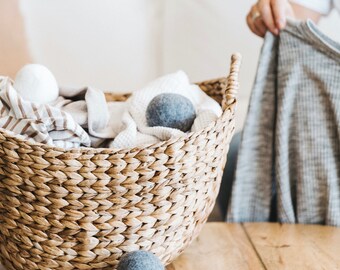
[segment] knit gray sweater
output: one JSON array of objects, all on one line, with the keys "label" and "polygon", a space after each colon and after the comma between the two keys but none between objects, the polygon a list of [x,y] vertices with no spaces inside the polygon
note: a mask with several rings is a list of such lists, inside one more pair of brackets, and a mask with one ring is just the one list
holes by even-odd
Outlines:
[{"label": "knit gray sweater", "polygon": [[331,40],[319,31],[312,22],[289,22],[287,27],[281,33],[279,38],[267,33],[262,50],[240,148],[232,194],[226,221],[237,222],[246,222],[269,221],[271,209],[275,209],[277,221],[288,223],[314,223],[340,226],[340,44]]}]

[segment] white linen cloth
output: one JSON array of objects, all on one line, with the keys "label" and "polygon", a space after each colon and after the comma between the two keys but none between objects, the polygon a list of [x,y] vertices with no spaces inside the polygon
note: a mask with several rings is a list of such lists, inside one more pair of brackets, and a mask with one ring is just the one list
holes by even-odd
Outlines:
[{"label": "white linen cloth", "polygon": [[219,104],[205,93],[196,85],[190,83],[187,75],[182,70],[178,72],[161,77],[148,84],[147,86],[139,90],[133,92],[132,96],[127,101],[127,109],[123,115],[122,120],[123,125],[119,133],[109,145],[111,147],[125,148],[137,146],[143,144],[150,144],[176,137],[184,135],[184,132],[176,129],[165,127],[148,127],[146,117],[146,110],[151,100],[156,96],[163,93],[173,93],[180,94],[188,98],[193,103],[197,115],[191,130],[194,132],[202,129],[215,120],[222,114],[222,110]]},{"label": "white linen cloth", "polygon": [[79,89],[75,88],[60,88],[60,96],[52,105],[57,108],[72,115],[73,119],[87,131],[90,136],[92,147],[100,147],[105,145],[109,138],[111,141],[118,133],[120,129],[122,115],[126,107],[126,103],[122,102],[113,102],[107,103],[103,92],[89,87]]},{"label": "white linen cloth", "polygon": [[104,94],[100,91],[90,88],[77,89],[71,88],[60,88],[60,94],[62,95],[53,105],[72,115],[76,122],[86,129],[90,135],[93,147],[126,148],[155,143],[184,135],[184,132],[177,129],[162,127],[148,127],[146,119],[146,110],[151,100],[156,96],[162,93],[175,93],[180,94],[186,97],[193,103],[197,116],[190,131],[198,131],[217,119],[223,113],[220,105],[206,94],[196,84],[190,84],[188,77],[183,71],[179,71],[172,74],[166,75],[155,80],[142,89],[134,91],[129,99],[125,102],[110,102],[106,104]]},{"label": "white linen cloth", "polygon": [[187,97],[193,104],[196,111],[196,118],[190,131],[199,131],[215,120],[223,113],[219,104],[202,91],[198,86],[190,83],[186,74],[182,70],[155,80],[145,87],[132,93],[131,97],[125,102],[106,102],[104,92],[91,88],[60,88],[61,96],[55,101],[48,104],[40,105],[24,100],[18,95],[9,78],[0,77],[0,127],[21,135],[28,139],[54,146],[69,148],[84,146],[119,148],[126,148],[155,143],[184,135],[182,131],[176,129],[164,127],[148,127],[146,119],[146,110],[151,100],[156,96],[162,93],[176,93]]}]

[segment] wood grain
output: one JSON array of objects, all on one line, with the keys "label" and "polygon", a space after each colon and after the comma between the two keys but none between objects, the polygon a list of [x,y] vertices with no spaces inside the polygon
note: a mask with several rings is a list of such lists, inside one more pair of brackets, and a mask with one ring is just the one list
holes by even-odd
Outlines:
[{"label": "wood grain", "polygon": [[187,248],[183,254],[176,259],[177,260],[167,267],[167,270],[204,270],[211,269],[215,270],[238,269],[264,269],[259,259],[253,249],[241,225],[239,224],[215,223],[207,223],[203,229],[199,237]]},{"label": "wood grain", "polygon": [[[340,261],[339,253],[340,247],[340,228],[310,225],[284,225],[268,223],[246,224],[208,223],[205,226],[200,235],[172,264],[167,267],[167,270],[219,270],[232,269],[239,270],[252,269],[256,270],[261,269],[285,269],[294,270],[309,269],[307,270],[322,269],[327,270],[339,269]],[[0,266],[0,270],[5,269]]]},{"label": "wood grain", "polygon": [[328,260],[333,261],[336,265],[338,267],[333,269],[340,269],[340,229],[335,227],[321,226],[313,225],[298,225],[296,228],[299,233],[303,234],[305,238],[309,239],[312,243],[318,247],[318,250],[321,250],[322,253]]},{"label": "wood grain", "polygon": [[22,17],[19,9],[18,0],[0,0],[0,68],[0,75],[4,75],[9,76],[13,78],[18,70],[26,63],[30,62],[30,58],[27,45]]},{"label": "wood grain", "polygon": [[340,233],[339,229],[328,227],[308,225],[297,225],[260,223],[254,224],[245,224],[244,228],[266,268],[271,270],[292,269],[297,269],[301,270],[306,269],[340,269],[340,260],[339,256],[340,244]]}]

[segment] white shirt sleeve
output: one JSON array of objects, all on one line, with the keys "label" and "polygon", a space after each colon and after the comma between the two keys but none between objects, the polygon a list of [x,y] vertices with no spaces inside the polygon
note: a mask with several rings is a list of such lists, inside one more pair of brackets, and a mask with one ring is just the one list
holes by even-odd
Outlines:
[{"label": "white shirt sleeve", "polygon": [[332,0],[290,0],[290,2],[295,3],[299,5],[303,6],[319,13],[323,15],[328,15],[333,7],[333,5]]}]

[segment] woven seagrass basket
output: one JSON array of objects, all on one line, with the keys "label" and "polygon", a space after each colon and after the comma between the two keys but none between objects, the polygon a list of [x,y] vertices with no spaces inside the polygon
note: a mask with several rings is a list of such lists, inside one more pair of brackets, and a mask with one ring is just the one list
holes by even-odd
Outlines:
[{"label": "woven seagrass basket", "polygon": [[[130,149],[105,149],[83,148],[67,150],[36,143],[31,143],[7,133],[4,129],[0,129],[0,242],[1,260],[4,266],[11,270],[16,269],[34,270],[39,269],[114,269],[124,253],[140,249],[153,252],[166,264],[174,260],[191,241],[197,236],[212,210],[217,196],[230,141],[234,131],[234,114],[238,84],[238,74],[241,58],[239,54],[232,55],[230,73],[228,77],[199,83],[200,88],[222,104],[223,112],[222,116],[203,130],[149,146]],[[124,100],[129,96],[128,95],[108,95],[109,100]]]}]

